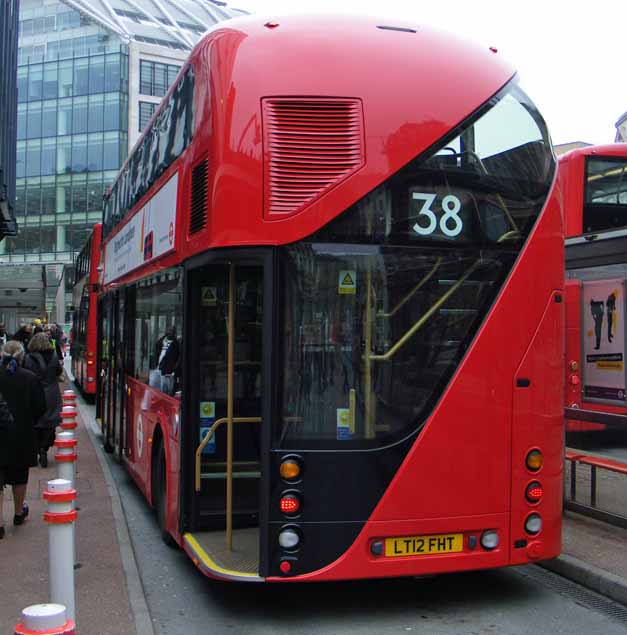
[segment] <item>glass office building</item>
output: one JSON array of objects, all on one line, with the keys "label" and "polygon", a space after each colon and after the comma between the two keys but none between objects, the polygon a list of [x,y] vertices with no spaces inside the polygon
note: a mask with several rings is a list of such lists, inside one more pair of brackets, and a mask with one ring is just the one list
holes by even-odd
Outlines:
[{"label": "glass office building", "polygon": [[15,138],[16,116],[16,78],[15,74],[17,47],[18,19],[18,5],[17,0],[4,0],[0,5],[0,242],[6,235],[15,235],[17,230],[14,215],[15,179]]},{"label": "glass office building", "polygon": [[21,0],[19,25],[16,189],[15,214],[20,230],[18,235],[0,242],[0,262],[69,263],[83,245],[94,223],[101,219],[103,193],[113,181],[131,146],[139,136],[140,127],[146,124],[190,50],[203,32],[217,22],[239,14],[209,0],[161,0],[158,4],[142,0]]}]

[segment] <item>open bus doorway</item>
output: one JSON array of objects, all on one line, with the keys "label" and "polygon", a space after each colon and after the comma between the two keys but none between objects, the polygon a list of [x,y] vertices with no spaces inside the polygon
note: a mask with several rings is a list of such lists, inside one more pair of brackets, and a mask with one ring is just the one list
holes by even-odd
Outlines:
[{"label": "open bus doorway", "polygon": [[221,262],[201,267],[190,273],[188,291],[191,311],[187,322],[187,342],[189,378],[189,402],[187,406],[189,450],[193,455],[193,467],[190,533],[185,535],[186,542],[209,568],[239,576],[259,575],[262,418],[262,367],[263,269],[261,265],[229,262]]}]

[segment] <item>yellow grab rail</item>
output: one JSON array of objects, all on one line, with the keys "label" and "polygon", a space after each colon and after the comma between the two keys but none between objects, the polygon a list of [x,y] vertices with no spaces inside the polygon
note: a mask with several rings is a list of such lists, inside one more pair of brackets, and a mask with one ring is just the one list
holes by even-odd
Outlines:
[{"label": "yellow grab rail", "polygon": [[374,361],[386,361],[396,354],[401,347],[409,340],[446,301],[463,283],[480,264],[480,259],[471,265],[460,279],[445,293],[440,297],[418,321],[384,354],[374,355],[367,355],[367,359]]},{"label": "yellow grab rail", "polygon": [[397,305],[388,313],[381,311],[377,313],[378,316],[382,316],[387,318],[392,317],[405,305],[426,282],[428,282],[438,269],[442,261],[442,257],[438,257],[433,267],[412,289],[405,297],[401,299]]},{"label": "yellow grab rail", "polygon": [[[196,451],[195,472],[195,486],[196,492],[201,492],[201,457],[203,449],[204,449],[214,435],[218,427],[227,422],[229,418],[225,417],[215,421],[199,445]],[[232,423],[261,423],[261,417],[242,417],[240,418],[234,418]],[[227,479],[228,477],[228,468],[227,470]]]}]

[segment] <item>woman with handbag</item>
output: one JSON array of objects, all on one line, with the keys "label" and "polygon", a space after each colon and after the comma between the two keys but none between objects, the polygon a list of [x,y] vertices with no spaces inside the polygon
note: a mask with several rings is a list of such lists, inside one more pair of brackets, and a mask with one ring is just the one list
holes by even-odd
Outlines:
[{"label": "woman with handbag", "polygon": [[3,346],[0,368],[0,392],[2,399],[0,406],[0,539],[4,537],[5,532],[2,520],[3,489],[7,485],[12,485],[14,502],[14,526],[22,525],[28,514],[28,505],[24,503],[29,473],[29,468],[37,465],[37,448],[34,424],[42,416],[46,409],[46,403],[43,388],[35,375],[21,367],[24,351],[22,344],[16,341],[9,341]]},{"label": "woman with handbag", "polygon": [[63,373],[63,368],[58,358],[53,345],[47,335],[43,332],[33,336],[28,345],[28,354],[24,362],[24,368],[33,372],[38,378],[44,390],[46,401],[46,411],[37,421],[35,425],[39,460],[40,465],[45,468],[48,464],[47,455],[48,449],[54,444],[55,436],[55,429],[61,422],[62,397],[57,379]]}]

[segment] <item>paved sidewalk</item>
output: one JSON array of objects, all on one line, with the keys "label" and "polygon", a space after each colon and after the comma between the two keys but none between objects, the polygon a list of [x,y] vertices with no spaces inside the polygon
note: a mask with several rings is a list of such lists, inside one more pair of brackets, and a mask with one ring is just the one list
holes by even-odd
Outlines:
[{"label": "paved sidewalk", "polygon": [[564,512],[562,555],[557,559],[543,563],[546,568],[604,595],[627,606],[627,530],[570,512]]},{"label": "paved sidewalk", "polygon": [[[86,429],[79,415],[79,425],[77,429],[78,455],[76,482],[78,494],[77,503],[79,510],[76,525],[76,544],[77,560],[80,566],[75,573],[77,620],[78,632],[96,635],[133,635],[137,632],[129,598],[129,594],[114,511],[117,492],[114,497]],[[31,515],[22,527],[13,527],[13,503],[10,489],[5,491],[4,522],[7,533],[4,540],[0,541],[0,633],[10,633],[25,606],[49,601],[48,574],[48,530],[42,516],[46,506],[41,496],[48,481],[57,477],[53,448],[49,452],[49,467],[31,469],[27,497]]]}]

